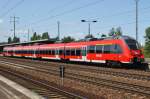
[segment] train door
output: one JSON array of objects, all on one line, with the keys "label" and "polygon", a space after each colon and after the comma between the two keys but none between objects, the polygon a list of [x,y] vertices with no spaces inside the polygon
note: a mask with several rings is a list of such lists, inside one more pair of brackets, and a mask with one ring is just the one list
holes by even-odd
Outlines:
[{"label": "train door", "polygon": [[59,49],[56,49],[55,51],[55,55],[56,59],[60,59],[59,56]]},{"label": "train door", "polygon": [[87,47],[85,46],[86,47],[82,47],[81,53],[82,59],[82,61],[86,61],[87,59],[86,55],[87,57]]}]

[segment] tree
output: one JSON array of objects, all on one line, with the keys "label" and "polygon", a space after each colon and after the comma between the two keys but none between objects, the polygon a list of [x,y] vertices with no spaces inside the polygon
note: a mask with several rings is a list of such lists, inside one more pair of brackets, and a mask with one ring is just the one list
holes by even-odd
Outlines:
[{"label": "tree", "polygon": [[41,35],[37,35],[37,33],[35,31],[32,37],[31,36],[31,41],[40,40],[42,38]]},{"label": "tree", "polygon": [[144,52],[146,57],[150,57],[150,27],[148,27],[145,31],[146,34],[145,39],[145,43]]},{"label": "tree", "polygon": [[106,38],[107,37],[104,33],[103,35],[102,33],[101,38]]},{"label": "tree", "polygon": [[12,40],[10,36],[8,39],[8,43],[12,43]]},{"label": "tree", "polygon": [[115,34],[115,28],[112,28],[109,33],[109,34],[107,35],[112,36]]},{"label": "tree", "polygon": [[36,40],[41,40],[42,39],[41,35],[37,35]]},{"label": "tree", "polygon": [[89,38],[93,38],[95,37],[91,34],[89,34],[85,36],[85,39]]},{"label": "tree", "polygon": [[111,29],[108,35],[111,36],[121,36],[122,35],[122,31],[121,27],[117,27],[116,29],[114,28]]},{"label": "tree", "polygon": [[146,35],[146,37],[145,35],[146,42],[150,42],[150,27],[148,27],[145,31]]},{"label": "tree", "polygon": [[75,39],[69,36],[67,37],[62,38],[62,42],[64,43],[67,43],[75,41]]},{"label": "tree", "polygon": [[20,42],[20,38],[16,37],[13,38],[13,43],[19,43]]},{"label": "tree", "polygon": [[48,32],[46,32],[42,34],[42,39],[50,39]]},{"label": "tree", "polygon": [[32,37],[31,36],[31,41],[37,40],[37,35],[35,31]]},{"label": "tree", "polygon": [[117,36],[121,36],[122,35],[122,31],[121,27],[117,27],[119,28],[116,28],[116,34]]}]

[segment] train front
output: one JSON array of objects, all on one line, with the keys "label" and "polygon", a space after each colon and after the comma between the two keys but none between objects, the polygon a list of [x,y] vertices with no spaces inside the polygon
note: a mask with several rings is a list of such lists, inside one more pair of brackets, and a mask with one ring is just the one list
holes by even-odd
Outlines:
[{"label": "train front", "polygon": [[125,41],[127,45],[129,50],[130,62],[131,63],[143,63],[144,61],[144,55],[143,55],[141,47],[139,43],[135,40],[131,38],[127,38],[129,39],[125,39]]}]

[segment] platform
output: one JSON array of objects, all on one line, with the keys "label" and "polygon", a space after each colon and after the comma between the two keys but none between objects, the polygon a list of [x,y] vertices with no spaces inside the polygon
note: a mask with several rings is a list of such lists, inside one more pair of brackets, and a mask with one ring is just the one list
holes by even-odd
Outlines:
[{"label": "platform", "polygon": [[4,77],[0,75],[0,99],[45,99],[43,97],[33,92],[26,88],[25,88],[22,86]]}]

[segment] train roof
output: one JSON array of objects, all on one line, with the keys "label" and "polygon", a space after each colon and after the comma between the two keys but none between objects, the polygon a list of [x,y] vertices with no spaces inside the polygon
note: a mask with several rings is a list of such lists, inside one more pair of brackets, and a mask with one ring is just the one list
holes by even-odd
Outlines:
[{"label": "train roof", "polygon": [[75,42],[65,43],[56,41],[56,39],[52,39],[48,40],[47,39],[43,40],[33,41],[29,42],[19,43],[8,44],[0,45],[0,47],[3,46],[11,46],[9,47],[14,46],[23,46],[21,45],[26,46],[32,46],[41,45],[41,47],[46,45],[53,44],[61,46],[59,45],[63,44],[61,45],[66,44],[75,44],[80,42],[80,44],[85,44],[86,42],[93,41],[102,41],[100,40],[104,41],[111,40],[115,40],[119,39],[117,40],[122,39],[120,40],[133,39],[134,41],[134,38],[124,35],[122,36],[117,36],[102,38],[97,39],[99,38],[93,38],[83,39]]}]

